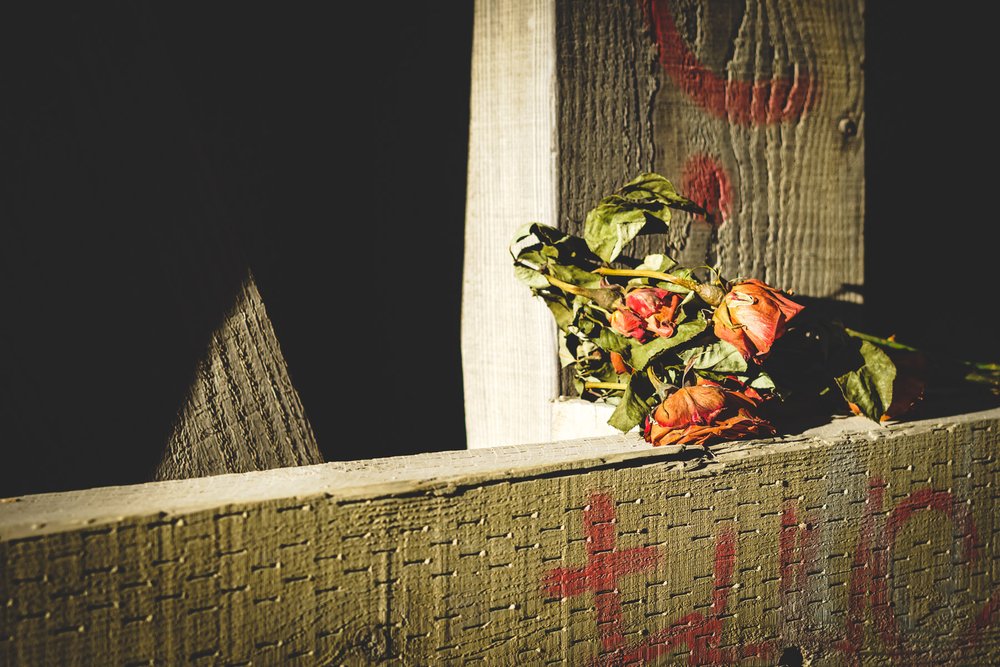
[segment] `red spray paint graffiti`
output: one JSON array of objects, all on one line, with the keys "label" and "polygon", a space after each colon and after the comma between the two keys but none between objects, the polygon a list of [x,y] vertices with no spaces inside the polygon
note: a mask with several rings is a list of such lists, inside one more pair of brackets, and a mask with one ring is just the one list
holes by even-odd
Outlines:
[{"label": "red spray paint graffiti", "polygon": [[[682,647],[688,648],[688,663],[694,665],[728,665],[750,657],[773,659],[782,647],[775,641],[723,646],[723,624],[732,589],[737,554],[734,530],[725,528],[716,536],[713,570],[713,594],[708,613],[691,612],[637,643],[626,645],[618,580],[622,576],[654,570],[663,559],[663,553],[654,546],[617,550],[617,524],[613,500],[608,493],[594,493],[584,513],[584,531],[587,537],[587,564],[581,567],[563,567],[549,571],[542,579],[543,588],[549,596],[572,597],[592,592],[602,648],[591,664],[596,666],[653,664]],[[854,664],[860,664],[866,607],[870,612],[876,637],[897,664],[910,664],[915,656],[905,646],[891,598],[890,578],[896,539],[901,530],[920,510],[937,511],[962,529],[964,551],[970,563],[979,558],[976,524],[967,505],[956,501],[950,492],[925,487],[912,492],[886,514],[884,508],[885,482],[876,478],[871,480],[866,507],[861,520],[848,589],[848,612],[844,635],[832,645]],[[789,595],[806,587],[808,568],[818,561],[816,523],[811,516],[800,517],[794,504],[786,503],[782,511],[778,545],[779,587],[783,608],[788,608]],[[993,622],[1000,605],[1000,595],[991,597],[963,637],[962,653],[975,644]],[[831,644],[825,637],[812,637],[812,644]]]},{"label": "red spray paint graffiti", "polygon": [[730,218],[732,189],[729,176],[724,168],[716,159],[704,154],[694,154],[687,160],[682,173],[682,191],[687,197],[705,208],[708,213],[705,219],[718,226]]},{"label": "red spray paint graffiti", "polygon": [[920,510],[935,510],[963,528],[965,554],[971,563],[978,558],[976,525],[967,505],[956,503],[950,492],[934,490],[928,487],[919,489],[900,501],[887,515],[883,530],[878,524],[877,518],[884,507],[885,481],[874,477],[870,483],[868,501],[861,523],[858,540],[853,559],[848,591],[848,611],[845,636],[836,646],[853,659],[853,664],[859,664],[864,634],[863,621],[866,604],[869,605],[875,633],[897,663],[912,664],[912,657],[906,649],[892,604],[890,583],[892,557],[899,531]]},{"label": "red spray paint graffiti", "polygon": [[791,593],[805,589],[807,581],[807,573],[808,565],[815,562],[817,555],[816,550],[818,545],[817,540],[816,524],[809,516],[800,521],[795,503],[785,502],[781,515],[781,527],[779,535],[779,588],[782,604],[786,608],[790,605],[789,598]]},{"label": "red spray paint graffiti", "polygon": [[587,540],[587,565],[575,568],[558,568],[550,572],[543,580],[544,589],[549,596],[572,597],[593,591],[598,626],[604,650],[613,651],[623,644],[621,598],[617,586],[618,578],[625,575],[654,569],[662,554],[654,547],[643,547],[617,551],[616,546],[617,527],[613,500],[608,494],[596,493],[590,496],[590,503],[584,511],[584,530]]},{"label": "red spray paint graffiti", "polygon": [[667,0],[649,0],[646,10],[660,51],[660,61],[665,71],[679,88],[700,106],[713,115],[726,118],[735,125],[762,125],[799,120],[813,103],[817,93],[816,81],[802,65],[796,67],[794,79],[780,77],[751,82],[724,78],[701,63],[687,45],[679,31]]}]

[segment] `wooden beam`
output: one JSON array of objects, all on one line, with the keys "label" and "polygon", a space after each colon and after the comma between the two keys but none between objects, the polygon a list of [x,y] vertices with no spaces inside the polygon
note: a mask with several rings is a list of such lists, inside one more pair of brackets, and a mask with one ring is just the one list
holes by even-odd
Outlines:
[{"label": "wooden beam", "polygon": [[471,662],[544,664],[775,663],[784,656],[818,664],[880,663],[995,664],[1000,660],[1000,634],[995,627],[1000,567],[996,489],[999,485],[1000,410],[880,428],[860,419],[843,419],[800,436],[724,445],[710,461],[677,449],[650,449],[635,436],[334,464],[11,499],[0,503],[0,658],[2,664],[338,664]]},{"label": "wooden beam", "polygon": [[548,311],[514,278],[508,246],[516,230],[532,220],[554,225],[556,216],[555,157],[555,0],[476,0],[474,22],[470,138],[462,308],[462,348],[467,441],[470,448],[543,441],[551,439],[551,401],[559,395],[556,332]]},{"label": "wooden beam", "polygon": [[283,355],[252,275],[247,276],[232,310],[213,336],[205,357],[200,363],[183,408],[155,472],[155,480],[175,479],[321,463],[323,459],[297,393],[291,381]]}]

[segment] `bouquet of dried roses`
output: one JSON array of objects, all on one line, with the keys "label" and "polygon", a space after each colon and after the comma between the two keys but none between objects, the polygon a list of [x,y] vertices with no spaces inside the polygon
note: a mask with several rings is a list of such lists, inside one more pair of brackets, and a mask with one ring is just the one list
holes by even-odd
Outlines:
[{"label": "bouquet of dried roses", "polygon": [[863,334],[821,315],[803,300],[756,279],[724,280],[716,269],[681,267],[665,253],[635,258],[624,253],[637,236],[667,231],[673,209],[704,215],[701,207],[677,193],[669,181],[657,174],[643,174],[603,200],[586,217],[583,238],[533,222],[518,232],[511,246],[516,274],[550,308],[560,332],[560,356],[564,366],[572,367],[575,388],[583,398],[617,404],[609,423],[624,432],[641,425],[645,439],[654,445],[695,444],[773,434],[803,411],[828,414],[848,409],[878,422],[898,417],[912,408],[923,396],[931,378],[944,387],[973,381],[996,387],[1000,366],[951,362],[930,364],[923,354],[896,341]]}]

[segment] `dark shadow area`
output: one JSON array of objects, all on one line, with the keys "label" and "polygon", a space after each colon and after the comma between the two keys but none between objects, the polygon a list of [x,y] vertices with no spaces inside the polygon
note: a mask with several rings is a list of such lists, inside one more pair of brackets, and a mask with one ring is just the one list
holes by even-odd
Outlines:
[{"label": "dark shadow area", "polygon": [[2,235],[0,239],[0,430],[4,459],[0,469],[0,495],[145,481],[158,460],[205,346],[231,306],[247,268],[240,242],[214,186],[153,27],[138,4],[67,4],[57,12],[3,13],[2,77],[5,102],[0,109]]},{"label": "dark shadow area", "polygon": [[154,12],[216,181],[249,249],[254,273],[322,452],[326,460],[345,460],[465,448],[459,329],[471,64],[472,3],[320,4],[278,6],[268,3],[158,3]]},{"label": "dark shadow area", "polygon": [[865,297],[868,328],[881,335],[896,333],[900,340],[927,350],[969,359],[998,359],[1000,354],[991,297],[996,281],[999,232],[996,220],[995,149],[998,131],[993,118],[991,55],[993,27],[982,12],[918,11],[892,3],[868,2],[866,13],[866,278]]},{"label": "dark shadow area", "polygon": [[4,10],[0,19],[0,76],[6,101],[0,108],[0,436],[4,457],[0,470],[0,496],[146,481],[157,461],[211,334],[227,314],[248,267],[253,270],[310,420],[327,459],[350,459],[465,447],[458,329],[472,10],[414,6],[392,16],[381,6],[346,14],[332,5],[296,6],[231,3],[119,3]]}]

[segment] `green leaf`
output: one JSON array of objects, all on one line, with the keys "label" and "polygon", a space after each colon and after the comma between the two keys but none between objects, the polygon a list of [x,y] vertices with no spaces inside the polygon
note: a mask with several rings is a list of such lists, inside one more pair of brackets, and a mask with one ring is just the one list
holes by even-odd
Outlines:
[{"label": "green leaf", "polygon": [[558,279],[571,284],[582,287],[598,287],[601,282],[601,276],[581,268],[559,264],[552,262],[548,266],[551,275]]},{"label": "green leaf", "polygon": [[694,359],[692,368],[696,370],[707,370],[722,373],[739,373],[747,371],[747,363],[737,348],[725,341],[721,341],[705,346],[692,348],[678,352],[678,356],[686,362]]},{"label": "green leaf", "polygon": [[705,213],[704,209],[688,199],[678,194],[672,183],[661,175],[654,173],[643,173],[624,186],[621,191],[623,197],[631,199],[640,199],[645,200],[654,198],[665,203],[672,208],[676,208],[694,213]]},{"label": "green leaf", "polygon": [[586,280],[592,280],[591,271],[602,265],[601,259],[592,253],[584,239],[567,233],[556,228],[536,223],[532,223],[519,229],[511,243],[510,249],[515,265],[537,270],[550,269],[555,265],[566,269],[575,268],[583,274],[588,274]]},{"label": "green leaf", "polygon": [[627,432],[636,426],[640,424],[655,404],[656,393],[643,374],[637,374],[632,376],[621,400],[607,423],[622,432]]},{"label": "green leaf", "polygon": [[541,273],[525,266],[515,266],[515,276],[529,287],[535,289],[543,289],[549,287],[549,283]]},{"label": "green leaf", "polygon": [[630,341],[633,339],[627,338],[606,327],[601,329],[598,335],[594,338],[594,342],[601,348],[609,352],[613,351],[622,354],[631,349]]},{"label": "green leaf", "polygon": [[585,221],[585,238],[591,250],[607,262],[613,261],[622,251],[625,245],[637,236],[647,223],[646,211],[618,197],[609,197],[589,212]]},{"label": "green leaf", "polygon": [[558,327],[561,331],[565,331],[573,321],[573,310],[566,305],[561,299],[553,298],[544,294],[538,293],[544,300],[546,305],[552,314]]},{"label": "green leaf", "polygon": [[887,354],[874,344],[864,340],[860,343],[859,352],[862,364],[857,368],[834,379],[846,400],[856,405],[862,414],[877,422],[887,411],[892,402],[893,384],[896,374],[896,367]]},{"label": "green leaf", "polygon": [[666,351],[690,340],[703,331],[706,327],[707,323],[703,315],[699,313],[699,318],[678,325],[677,330],[671,338],[657,338],[645,344],[641,344],[636,341],[632,341],[631,364],[636,370],[642,370],[657,356]]},{"label": "green leaf", "polygon": [[761,372],[754,380],[749,383],[749,386],[755,389],[762,390],[775,390],[775,384],[772,378],[767,373]]},{"label": "green leaf", "polygon": [[704,212],[699,206],[678,194],[670,182],[659,174],[645,173],[628,183],[617,193],[601,200],[597,206],[587,214],[584,227],[584,237],[589,248],[608,263],[620,255],[626,245],[640,234],[667,231],[671,217],[671,209],[676,208],[697,213]]}]

